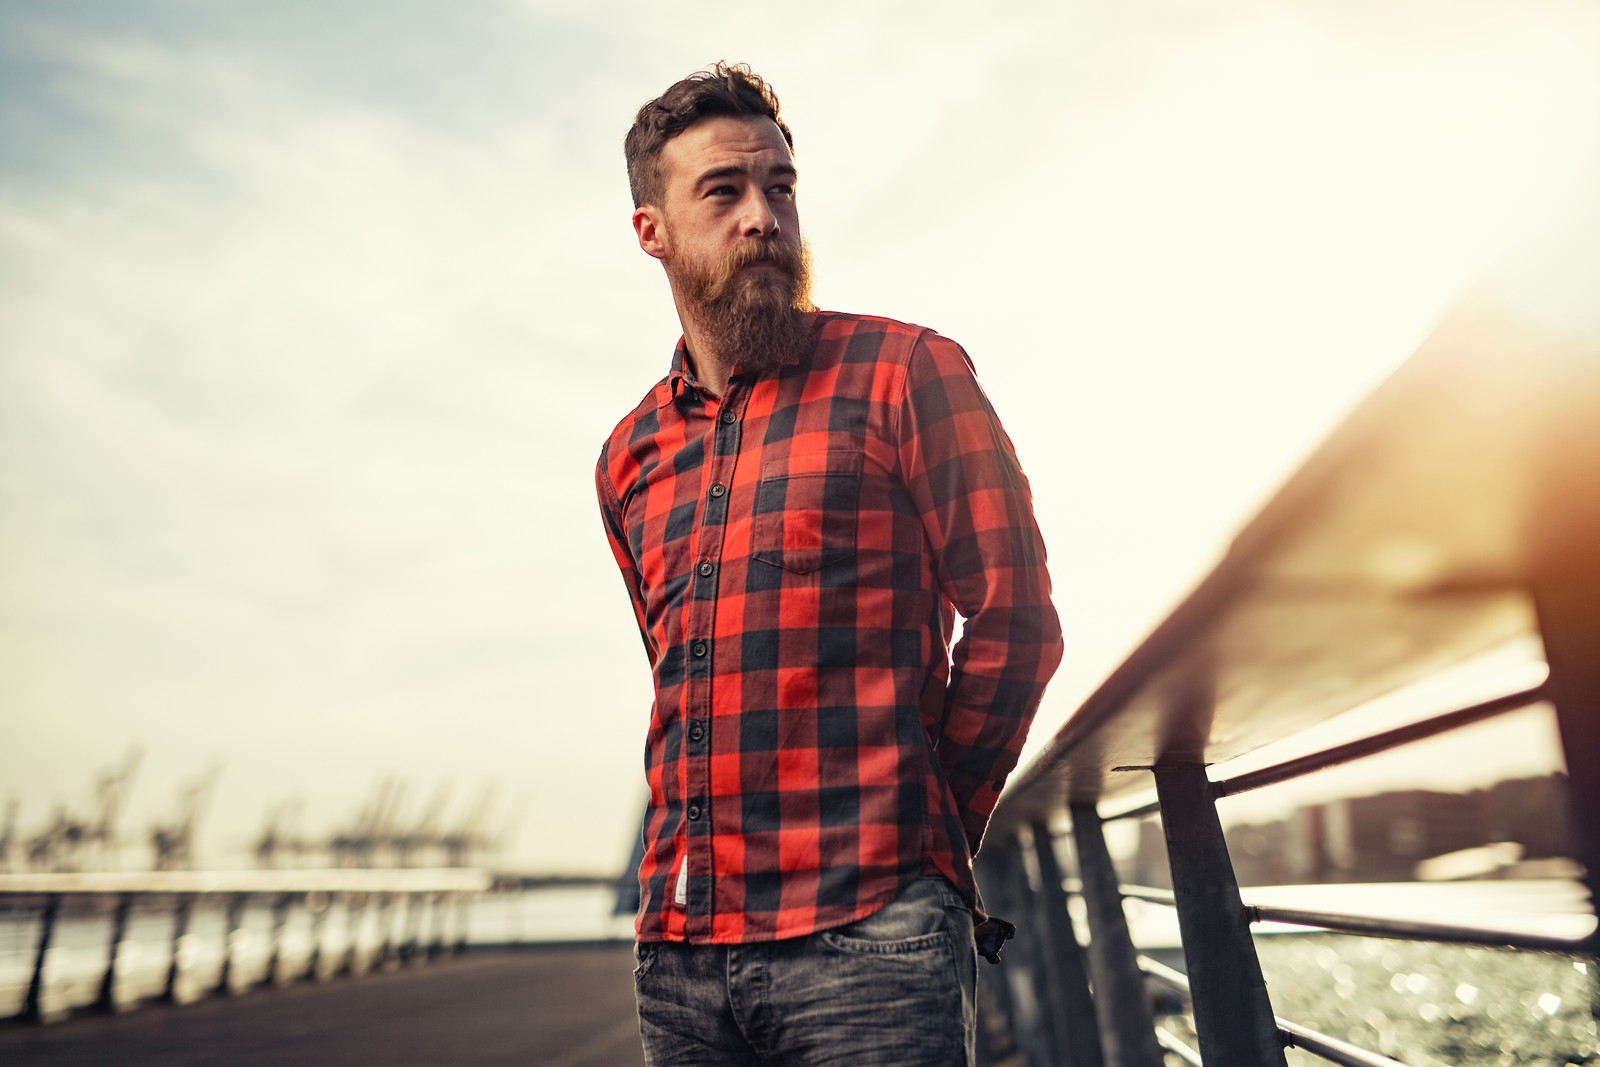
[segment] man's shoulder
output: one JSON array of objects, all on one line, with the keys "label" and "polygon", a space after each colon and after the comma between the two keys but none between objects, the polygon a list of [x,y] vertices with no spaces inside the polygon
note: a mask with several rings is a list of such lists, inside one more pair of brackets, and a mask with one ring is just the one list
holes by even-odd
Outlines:
[{"label": "man's shoulder", "polygon": [[857,337],[881,338],[886,344],[913,345],[920,338],[939,335],[930,328],[885,316],[831,311],[823,311],[819,313],[820,339],[823,343],[847,341]]},{"label": "man's shoulder", "polygon": [[824,361],[893,363],[903,368],[919,353],[933,353],[936,362],[970,363],[960,345],[931,328],[885,316],[821,311],[817,351],[826,354]]},{"label": "man's shoulder", "polygon": [[625,443],[635,437],[642,429],[646,429],[655,422],[659,409],[671,399],[670,375],[661,379],[652,386],[624,417],[620,419],[606,437],[602,445],[602,458],[618,443]]},{"label": "man's shoulder", "polygon": [[606,447],[617,440],[626,440],[636,433],[642,422],[653,421],[663,404],[672,401],[672,379],[670,375],[650,387],[629,412],[622,417],[605,437]]}]

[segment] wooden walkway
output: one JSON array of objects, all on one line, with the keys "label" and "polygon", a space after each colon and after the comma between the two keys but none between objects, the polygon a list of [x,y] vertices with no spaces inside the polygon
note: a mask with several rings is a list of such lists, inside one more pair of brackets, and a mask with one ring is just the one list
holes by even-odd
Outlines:
[{"label": "wooden walkway", "polygon": [[254,991],[235,999],[218,998],[182,1007],[148,1006],[118,1017],[84,1018],[47,1026],[0,1030],[0,1063],[15,1067],[119,1064],[128,1067],[277,1067],[288,1064],[381,1064],[403,1067],[534,1065],[541,1067],[642,1067],[631,980],[632,944],[591,946],[549,946],[506,951],[486,950],[413,968],[347,980]]}]

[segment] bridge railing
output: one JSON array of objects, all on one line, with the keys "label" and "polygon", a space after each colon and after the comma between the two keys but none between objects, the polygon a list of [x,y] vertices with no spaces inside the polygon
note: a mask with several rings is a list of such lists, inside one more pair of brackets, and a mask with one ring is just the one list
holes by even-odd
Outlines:
[{"label": "bridge railing", "polygon": [[[425,959],[456,951],[466,943],[466,907],[493,884],[493,875],[485,869],[389,869],[130,872],[0,875],[0,908],[12,929],[32,931],[31,967],[15,1021],[38,1022],[79,1009],[112,1012],[143,997],[128,988],[125,963],[131,922],[162,923],[168,966],[154,998],[174,1001],[211,993],[236,992],[253,984],[279,984]],[[100,953],[92,997],[51,996],[56,981],[50,964],[64,947],[57,943],[69,927],[79,934],[85,925],[101,927],[69,949],[80,954]],[[204,910],[223,924],[215,939],[219,957],[204,975],[186,950],[196,917]],[[244,949],[246,926],[257,917],[266,919],[266,930],[251,931],[258,957],[249,966]],[[329,929],[336,917],[338,936]]]},{"label": "bridge railing", "polygon": [[[1600,342],[1538,325],[1503,305],[1481,300],[1461,306],[1409,362],[1368,400],[1242,530],[1223,559],[1075,712],[1002,799],[978,863],[988,909],[1021,922],[994,995],[1020,1055],[1035,1067],[1151,1067],[1173,1061],[1229,1067],[1285,1064],[1289,1045],[1340,1065],[1395,1064],[1397,1060],[1276,1017],[1251,925],[1270,923],[1384,939],[1414,939],[1571,955],[1595,975],[1597,881],[1600,877]],[[1569,884],[1574,907],[1555,933],[1520,923],[1426,921],[1245,899],[1217,807],[1217,800],[1386,752],[1532,706],[1547,708],[1559,733],[1571,858],[1583,873]],[[1338,716],[1518,641],[1541,651],[1543,678],[1328,743],[1311,741]],[[1159,819],[1171,890],[1123,884],[1106,843],[1107,821]],[[1123,903],[1175,910],[1183,971],[1136,949]],[[1192,1020],[1191,1033],[1157,1026],[1153,1001],[1174,997]],[[1261,761],[1263,754],[1299,744],[1291,756]],[[1229,768],[1254,756],[1260,765],[1234,774]]]}]

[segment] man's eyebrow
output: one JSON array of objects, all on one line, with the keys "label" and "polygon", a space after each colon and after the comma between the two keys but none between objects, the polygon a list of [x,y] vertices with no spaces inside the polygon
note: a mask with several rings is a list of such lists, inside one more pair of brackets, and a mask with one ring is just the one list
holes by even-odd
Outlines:
[{"label": "man's eyebrow", "polygon": [[[738,163],[725,166],[711,169],[698,176],[695,185],[701,185],[710,182],[728,178],[746,176],[750,169]],[[792,181],[797,178],[797,170],[792,164],[784,163],[771,167],[770,174],[774,177],[784,178]]]}]

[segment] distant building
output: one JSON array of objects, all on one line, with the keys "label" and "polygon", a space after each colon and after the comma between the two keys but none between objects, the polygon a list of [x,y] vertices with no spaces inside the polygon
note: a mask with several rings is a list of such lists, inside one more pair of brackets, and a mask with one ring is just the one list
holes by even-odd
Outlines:
[{"label": "distant building", "polygon": [[[1398,881],[1414,880],[1418,863],[1430,858],[1500,842],[1520,844],[1522,860],[1533,861],[1570,856],[1566,780],[1563,774],[1538,778],[1507,780],[1488,789],[1454,793],[1410,789],[1347,799],[1297,809],[1288,819],[1266,823],[1234,825],[1225,834],[1240,885]],[[1151,824],[1141,836],[1128,880],[1166,886],[1164,849],[1159,828]]]}]

